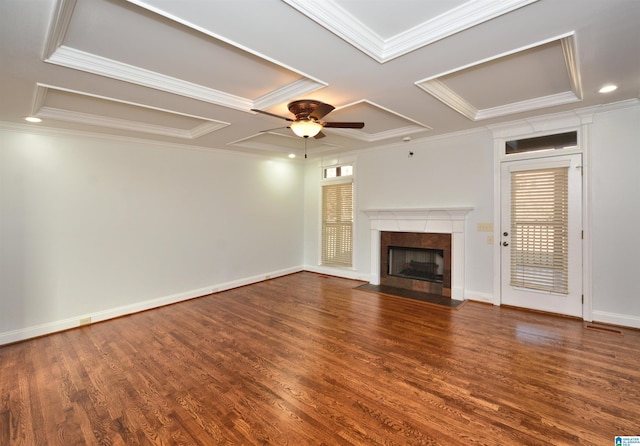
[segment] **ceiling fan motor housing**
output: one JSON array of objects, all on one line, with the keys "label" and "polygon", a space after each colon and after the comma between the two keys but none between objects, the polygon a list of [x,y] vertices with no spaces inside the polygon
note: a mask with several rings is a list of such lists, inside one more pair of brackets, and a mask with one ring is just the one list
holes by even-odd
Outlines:
[{"label": "ceiling fan motor housing", "polygon": [[287,106],[290,112],[296,116],[296,120],[318,120],[335,109],[334,107],[328,104],[313,100],[298,100],[289,103]]}]

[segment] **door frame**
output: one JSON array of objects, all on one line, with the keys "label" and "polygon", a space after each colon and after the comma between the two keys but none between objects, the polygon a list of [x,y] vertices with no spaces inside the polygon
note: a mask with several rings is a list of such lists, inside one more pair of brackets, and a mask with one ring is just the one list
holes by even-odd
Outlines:
[{"label": "door frame", "polygon": [[502,301],[502,279],[500,235],[500,225],[502,213],[501,180],[501,166],[503,161],[538,159],[550,156],[550,152],[544,151],[509,155],[505,155],[505,143],[510,140],[536,137],[573,131],[577,131],[578,145],[576,149],[565,149],[554,151],[555,155],[582,153],[582,211],[583,233],[582,260],[582,282],[583,296],[582,319],[586,321],[592,321],[592,288],[591,211],[591,191],[590,135],[593,113],[580,115],[574,112],[569,112],[563,114],[534,118],[523,121],[501,124],[489,127],[493,134],[494,146],[494,196],[493,265],[494,274],[493,287],[493,304],[499,306]]}]

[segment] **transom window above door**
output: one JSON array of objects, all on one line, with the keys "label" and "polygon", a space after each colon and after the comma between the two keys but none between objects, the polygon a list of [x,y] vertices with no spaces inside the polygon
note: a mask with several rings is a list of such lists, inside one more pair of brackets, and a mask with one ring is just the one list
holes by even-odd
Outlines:
[{"label": "transom window above door", "polygon": [[505,154],[508,155],[518,154],[528,152],[535,152],[549,150],[569,149],[577,147],[577,131],[535,137],[508,141],[505,144]]}]

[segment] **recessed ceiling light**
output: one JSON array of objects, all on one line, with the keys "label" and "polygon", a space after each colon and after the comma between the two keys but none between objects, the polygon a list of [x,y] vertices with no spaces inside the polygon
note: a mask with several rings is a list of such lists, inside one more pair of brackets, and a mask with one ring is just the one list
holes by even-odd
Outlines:
[{"label": "recessed ceiling light", "polygon": [[292,153],[287,156],[292,159],[296,157],[296,155]]},{"label": "recessed ceiling light", "polygon": [[43,121],[39,118],[34,116],[28,116],[23,119],[26,121],[32,123],[39,123]]},{"label": "recessed ceiling light", "polygon": [[617,85],[612,84],[608,84],[606,85],[605,85],[599,89],[599,93],[607,93],[615,91],[618,88]]}]

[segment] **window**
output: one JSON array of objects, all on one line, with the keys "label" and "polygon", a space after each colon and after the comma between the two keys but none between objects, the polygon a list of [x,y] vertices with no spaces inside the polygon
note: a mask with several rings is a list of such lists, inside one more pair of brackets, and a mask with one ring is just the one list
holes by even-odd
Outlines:
[{"label": "window", "polygon": [[[352,267],[353,239],[353,182],[348,178],[347,181],[332,181],[322,185],[322,222],[321,251],[321,264],[328,266]],[[346,176],[351,176],[353,172],[353,165],[336,166],[323,169],[323,178],[336,180]]]},{"label": "window", "polygon": [[323,179],[330,179],[339,177],[350,176],[353,174],[353,165],[343,165],[341,166],[336,166],[324,168],[323,172]]},{"label": "window", "polygon": [[538,170],[513,172],[511,180],[511,244],[511,285],[513,286],[564,294],[568,292],[568,168],[551,168]]},{"label": "window", "polygon": [[577,131],[564,133],[516,140],[507,141],[505,145],[505,154],[510,155],[526,152],[530,152],[546,150],[553,150],[575,148],[577,145]]}]

